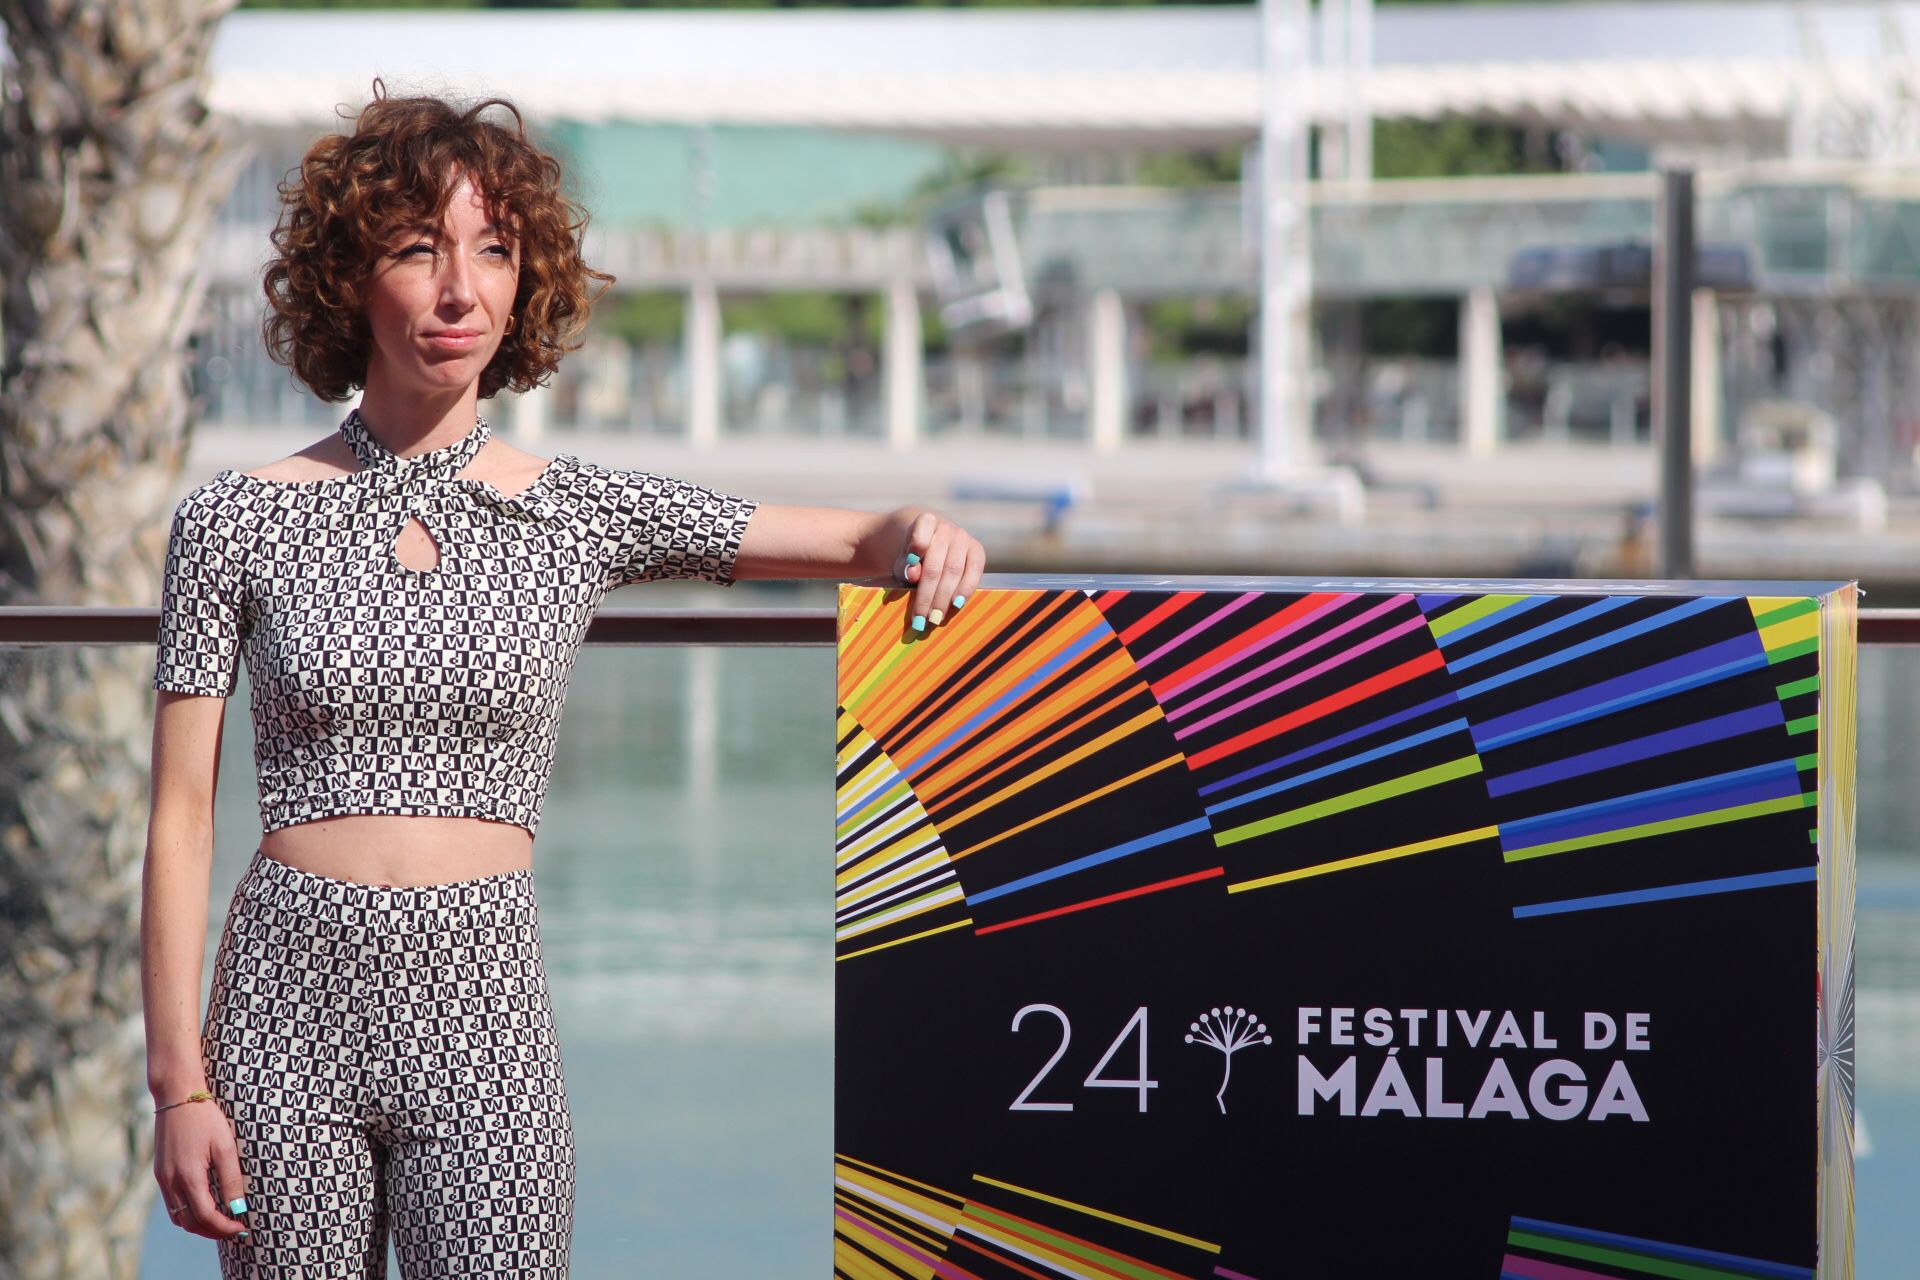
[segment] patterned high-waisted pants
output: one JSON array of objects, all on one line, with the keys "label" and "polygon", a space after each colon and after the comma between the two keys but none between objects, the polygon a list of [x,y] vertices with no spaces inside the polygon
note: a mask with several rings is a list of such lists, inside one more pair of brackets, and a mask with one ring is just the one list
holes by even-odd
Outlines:
[{"label": "patterned high-waisted pants", "polygon": [[218,1245],[224,1280],[378,1280],[385,1275],[389,1226],[405,1280],[466,1276],[563,1278],[566,1274],[574,1198],[574,1147],[551,1006],[539,949],[531,870],[421,888],[359,885],[308,874],[256,853],[234,896],[219,945],[202,1051],[211,1088],[234,1124],[246,1187],[248,1239]]}]

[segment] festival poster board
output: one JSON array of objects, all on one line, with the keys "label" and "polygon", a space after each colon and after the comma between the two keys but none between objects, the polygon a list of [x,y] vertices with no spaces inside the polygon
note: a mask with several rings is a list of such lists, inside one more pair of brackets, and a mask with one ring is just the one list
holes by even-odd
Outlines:
[{"label": "festival poster board", "polygon": [[909,630],[906,591],[845,585],[838,594],[835,1275],[883,1277],[1485,1277],[1489,1280],[1852,1276],[1853,832],[1856,586],[1837,583],[1442,582],[990,574],[960,612],[923,634]]}]

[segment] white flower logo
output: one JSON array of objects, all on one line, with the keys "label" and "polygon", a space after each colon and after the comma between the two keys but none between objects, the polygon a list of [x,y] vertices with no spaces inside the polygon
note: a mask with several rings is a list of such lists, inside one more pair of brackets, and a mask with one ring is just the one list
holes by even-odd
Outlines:
[{"label": "white flower logo", "polygon": [[1254,1045],[1273,1043],[1265,1024],[1242,1008],[1217,1007],[1201,1014],[1196,1022],[1190,1023],[1190,1033],[1184,1037],[1185,1042],[1205,1044],[1221,1052],[1225,1061],[1222,1083],[1216,1096],[1221,1112],[1225,1115],[1224,1094],[1230,1079],[1232,1055],[1240,1049]]}]

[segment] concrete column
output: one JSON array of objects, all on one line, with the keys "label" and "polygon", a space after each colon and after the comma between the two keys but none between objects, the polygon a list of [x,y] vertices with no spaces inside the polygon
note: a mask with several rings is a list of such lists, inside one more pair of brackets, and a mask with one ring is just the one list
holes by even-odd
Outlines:
[{"label": "concrete column", "polygon": [[1096,453],[1111,453],[1120,448],[1124,440],[1128,403],[1126,351],[1126,318],[1124,305],[1117,290],[1109,287],[1095,290],[1090,299],[1087,329],[1087,363],[1089,386],[1088,421],[1090,443]]},{"label": "concrete column", "polygon": [[683,330],[683,354],[686,388],[686,436],[690,444],[704,448],[715,446],[719,441],[722,412],[721,365],[722,320],[717,288],[709,277],[695,279],[687,294]]},{"label": "concrete column", "polygon": [[1691,384],[1692,452],[1696,464],[1707,464],[1716,458],[1721,447],[1722,383],[1720,355],[1720,331],[1718,299],[1710,288],[1696,288],[1692,293],[1691,357],[1693,369]]},{"label": "concrete column", "polygon": [[537,448],[546,430],[552,391],[551,386],[542,386],[517,394],[509,394],[507,406],[507,424],[516,448]]},{"label": "concrete column", "polygon": [[1499,446],[1504,416],[1502,398],[1502,341],[1497,300],[1491,288],[1481,287],[1471,290],[1461,302],[1459,328],[1459,393],[1462,448],[1472,456],[1492,455]]},{"label": "concrete column", "polygon": [[885,319],[882,370],[886,410],[886,438],[891,449],[910,450],[918,441],[922,428],[924,380],[924,343],[918,296],[912,277],[902,273],[890,279],[885,298]]}]

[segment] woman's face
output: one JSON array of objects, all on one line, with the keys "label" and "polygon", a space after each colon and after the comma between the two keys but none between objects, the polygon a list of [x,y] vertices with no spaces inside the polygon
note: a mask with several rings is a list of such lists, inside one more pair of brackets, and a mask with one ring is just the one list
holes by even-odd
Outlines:
[{"label": "woman's face", "polygon": [[459,391],[476,382],[500,345],[516,294],[519,264],[518,251],[493,224],[481,193],[463,176],[453,194],[440,228],[421,226],[393,243],[376,263],[362,297],[373,341],[367,381],[425,393]]}]

